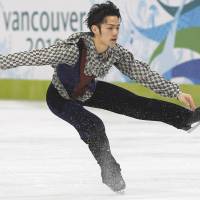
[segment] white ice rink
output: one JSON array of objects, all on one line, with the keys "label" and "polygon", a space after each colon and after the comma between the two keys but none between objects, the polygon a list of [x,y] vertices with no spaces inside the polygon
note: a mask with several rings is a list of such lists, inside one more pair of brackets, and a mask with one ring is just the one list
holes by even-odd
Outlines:
[{"label": "white ice rink", "polygon": [[86,146],[80,139],[78,134],[73,127],[53,115],[47,108],[46,103],[36,102],[4,101],[0,101],[0,200],[112,200],[187,200],[200,199],[200,129],[195,130],[191,135],[162,123],[154,122],[140,121],[98,109],[90,109],[99,116],[105,123],[107,134],[110,140],[112,151],[117,161],[121,164],[122,172],[126,181],[127,187],[126,191],[124,195],[115,194],[101,182],[99,167]]}]

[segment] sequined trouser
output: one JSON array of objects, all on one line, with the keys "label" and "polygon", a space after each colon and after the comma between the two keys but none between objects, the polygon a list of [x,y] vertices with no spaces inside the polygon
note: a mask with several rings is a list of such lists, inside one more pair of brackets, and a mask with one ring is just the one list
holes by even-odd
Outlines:
[{"label": "sequined trouser", "polygon": [[[193,113],[189,110],[177,105],[163,101],[142,97],[128,91],[122,88],[106,82],[98,81],[97,83],[95,92],[91,98],[85,102],[81,102],[72,100],[67,100],[63,98],[59,95],[57,91],[52,84],[49,87],[47,93],[47,103],[51,111],[56,115],[71,124],[78,132],[82,140],[87,144],[88,144],[91,151],[96,159],[98,163],[101,163],[103,158],[100,158],[101,150],[109,151],[110,149],[103,122],[100,118],[83,107],[86,106],[100,108],[135,118],[143,120],[147,120],[160,121],[166,123],[175,127],[179,128],[183,127],[190,116]],[[123,128],[121,131],[123,132]]]}]

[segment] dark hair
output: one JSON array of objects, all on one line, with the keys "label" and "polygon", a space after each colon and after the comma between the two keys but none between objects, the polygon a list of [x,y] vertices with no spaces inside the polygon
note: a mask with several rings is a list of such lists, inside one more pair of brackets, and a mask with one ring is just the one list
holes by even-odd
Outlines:
[{"label": "dark hair", "polygon": [[87,26],[90,30],[92,35],[94,35],[91,29],[92,25],[97,25],[100,29],[100,24],[104,22],[105,17],[110,16],[116,16],[121,19],[120,11],[119,10],[115,4],[114,5],[111,1],[107,1],[104,3],[98,4],[94,4],[91,8],[87,16],[87,19],[85,21],[87,25]]}]

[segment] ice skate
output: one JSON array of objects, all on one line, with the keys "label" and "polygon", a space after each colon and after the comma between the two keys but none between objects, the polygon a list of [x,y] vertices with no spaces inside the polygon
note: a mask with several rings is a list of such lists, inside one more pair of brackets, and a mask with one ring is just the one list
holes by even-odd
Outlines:
[{"label": "ice skate", "polygon": [[115,163],[109,163],[109,164],[102,166],[101,169],[102,182],[112,189],[115,193],[116,192],[120,194],[123,194],[126,186],[125,182],[121,174],[121,170],[119,164]]},{"label": "ice skate", "polygon": [[192,116],[189,121],[190,121],[189,123],[185,128],[185,130],[189,133],[193,132],[195,130],[199,127],[200,123],[200,107],[198,107],[194,112]]},{"label": "ice skate", "polygon": [[200,107],[198,107],[193,113],[191,117],[189,119],[186,125],[181,128],[189,133],[193,132],[195,129],[199,127],[200,123]]},{"label": "ice skate", "polygon": [[186,131],[189,133],[191,133],[195,130],[200,126],[200,121],[196,123],[191,127],[191,128]]}]

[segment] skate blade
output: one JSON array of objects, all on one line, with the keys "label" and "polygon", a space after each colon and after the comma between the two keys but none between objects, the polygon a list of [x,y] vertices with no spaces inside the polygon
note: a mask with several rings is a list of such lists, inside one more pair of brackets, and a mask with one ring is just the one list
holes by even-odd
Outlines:
[{"label": "skate blade", "polygon": [[200,125],[200,121],[196,123],[195,123],[192,128],[191,128],[186,132],[190,133],[197,129]]},{"label": "skate blade", "polygon": [[125,189],[119,191],[115,191],[116,194],[120,195],[124,195],[125,193]]}]

